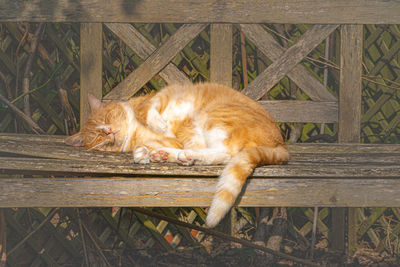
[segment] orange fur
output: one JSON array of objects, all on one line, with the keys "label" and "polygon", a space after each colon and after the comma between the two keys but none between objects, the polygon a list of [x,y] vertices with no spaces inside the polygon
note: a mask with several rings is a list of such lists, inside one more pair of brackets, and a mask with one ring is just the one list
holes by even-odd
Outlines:
[{"label": "orange fur", "polygon": [[201,83],[203,84],[169,86],[156,93],[134,98],[126,102],[115,102],[103,104],[91,99],[92,112],[87,123],[79,133],[66,139],[66,144],[77,145],[83,145],[89,149],[120,151],[133,151],[134,161],[138,163],[161,162],[177,162],[184,165],[197,164],[227,164],[218,181],[217,190],[209,210],[206,223],[211,227],[215,226],[229,210],[234,203],[246,180],[256,166],[266,164],[281,164],[289,159],[289,154],[279,129],[274,121],[261,105],[231,88],[213,83]]}]

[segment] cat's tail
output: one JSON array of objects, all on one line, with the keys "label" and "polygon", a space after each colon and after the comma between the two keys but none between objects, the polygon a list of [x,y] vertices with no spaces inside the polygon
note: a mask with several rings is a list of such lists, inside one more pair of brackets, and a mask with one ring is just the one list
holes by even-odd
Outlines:
[{"label": "cat's tail", "polygon": [[243,186],[247,178],[252,172],[257,165],[270,164],[282,164],[289,159],[289,152],[285,145],[278,145],[280,146],[274,147],[261,146],[245,148],[232,158],[225,167],[218,181],[217,188],[206,218],[206,225],[209,227],[215,227],[228,212],[233,205]]}]

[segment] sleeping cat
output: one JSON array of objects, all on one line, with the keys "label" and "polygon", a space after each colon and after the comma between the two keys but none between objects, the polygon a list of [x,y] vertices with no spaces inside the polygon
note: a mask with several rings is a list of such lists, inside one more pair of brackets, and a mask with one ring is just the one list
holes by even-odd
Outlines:
[{"label": "sleeping cat", "polygon": [[156,93],[132,98],[128,101],[104,103],[93,97],[89,97],[89,103],[92,111],[87,122],[79,133],[69,137],[65,141],[68,145],[79,146],[84,146],[88,149],[133,152],[133,159],[135,163],[146,164],[152,162],[174,162],[185,165],[201,165],[226,164],[217,184],[216,192],[211,204],[206,220],[207,227],[215,227],[231,208],[240,192],[244,183],[255,167],[264,164],[282,164],[289,159],[289,153],[278,127],[267,111],[259,104],[234,89],[214,83],[201,83],[197,84],[174,85],[168,86]]}]

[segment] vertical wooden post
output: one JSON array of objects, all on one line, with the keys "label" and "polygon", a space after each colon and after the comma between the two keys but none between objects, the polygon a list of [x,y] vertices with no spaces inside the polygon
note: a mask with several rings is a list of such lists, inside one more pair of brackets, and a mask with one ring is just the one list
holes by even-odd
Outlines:
[{"label": "vertical wooden post", "polygon": [[80,127],[86,123],[90,111],[88,103],[88,95],[89,93],[100,99],[102,98],[102,23],[81,23],[80,37],[81,51],[80,49],[81,55],[80,92]]},{"label": "vertical wooden post", "polygon": [[[232,49],[233,39],[232,24],[211,24],[210,29],[210,81],[232,87]],[[223,232],[227,234],[233,234],[232,228],[233,226],[232,221],[234,221],[235,213],[231,211],[221,222],[217,227],[217,230]]]},{"label": "vertical wooden post", "polygon": [[232,24],[211,24],[210,35],[210,81],[219,83],[228,86],[232,87],[232,38]]},{"label": "vertical wooden post", "polygon": [[[361,115],[361,99],[362,77],[362,64],[363,42],[363,25],[342,25],[341,30],[341,46],[340,67],[341,71],[340,78],[339,105],[339,131],[338,135],[339,143],[360,143]],[[333,227],[332,246],[336,249],[344,250],[345,246],[345,209],[333,209]],[[350,252],[356,245],[357,240],[355,233],[356,218],[355,209],[350,208],[348,214],[348,251]]]}]

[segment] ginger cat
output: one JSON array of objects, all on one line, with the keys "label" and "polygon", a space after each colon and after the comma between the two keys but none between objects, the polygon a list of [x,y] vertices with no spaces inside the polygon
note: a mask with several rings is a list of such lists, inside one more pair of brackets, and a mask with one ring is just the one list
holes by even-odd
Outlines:
[{"label": "ginger cat", "polygon": [[79,133],[69,137],[65,141],[68,145],[79,146],[84,146],[88,149],[133,152],[134,163],[146,164],[152,162],[175,162],[186,165],[201,165],[226,164],[218,182],[215,194],[207,215],[206,224],[210,227],[215,227],[231,208],[240,192],[244,183],[256,166],[267,164],[282,164],[289,159],[289,153],[278,127],[267,111],[259,104],[234,89],[214,83],[200,83],[168,86],[158,92],[139,97],[135,97],[125,102],[116,102],[104,103],[91,96],[89,100],[92,112],[87,122]]}]

